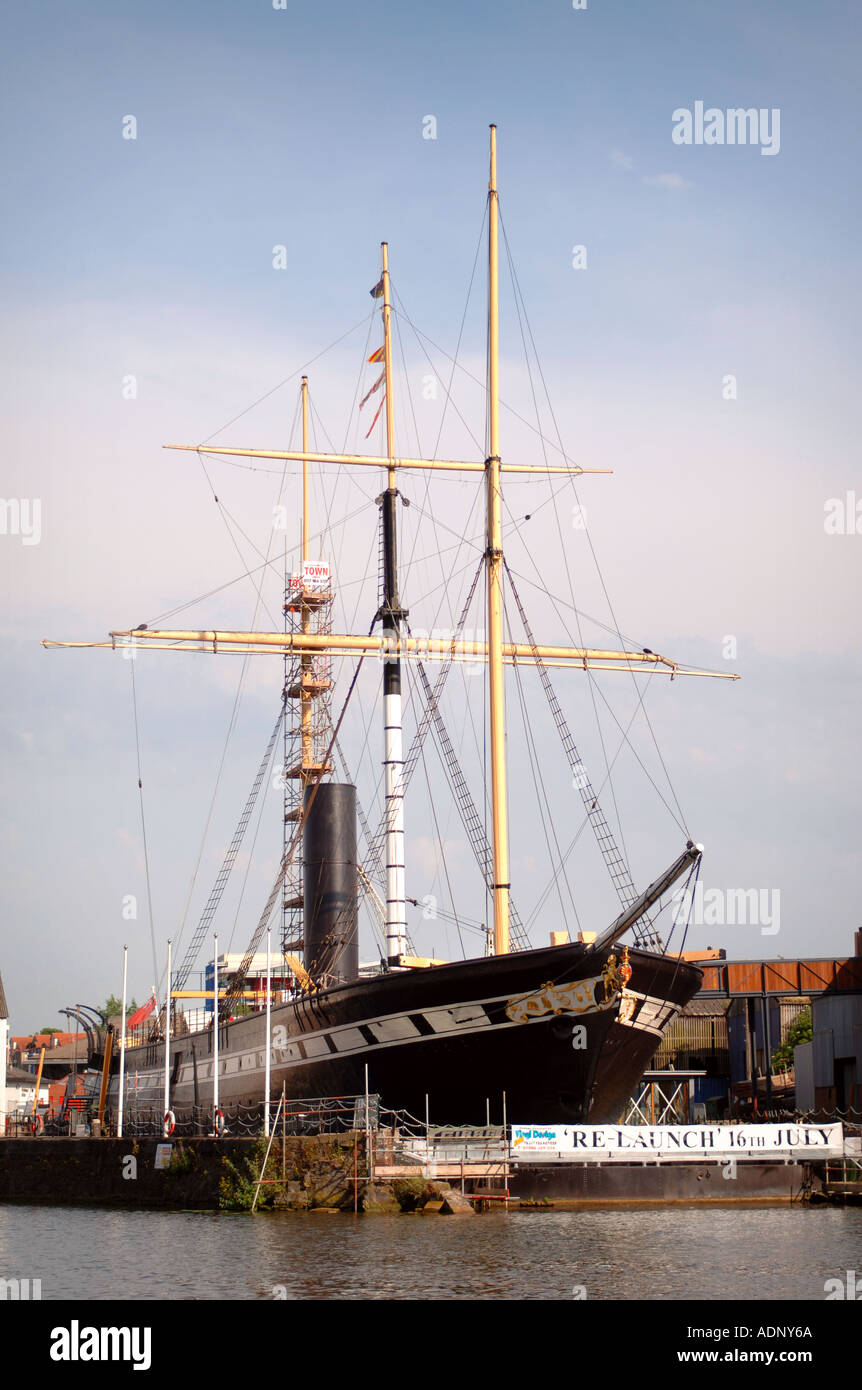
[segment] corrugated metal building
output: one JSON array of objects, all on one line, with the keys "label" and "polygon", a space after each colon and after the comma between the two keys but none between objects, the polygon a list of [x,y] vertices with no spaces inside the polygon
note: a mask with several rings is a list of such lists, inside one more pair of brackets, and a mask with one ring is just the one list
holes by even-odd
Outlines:
[{"label": "corrugated metal building", "polygon": [[814,1000],[812,1006],[813,1041],[795,1050],[797,1106],[802,1111],[855,1111],[853,1118],[858,1120],[862,1114],[862,995],[826,995]]},{"label": "corrugated metal building", "polygon": [[730,1105],[732,1088],[746,1082],[757,1088],[757,1077],[765,1078],[772,1053],[786,1039],[789,1028],[800,1012],[810,1007],[810,1000],[804,996],[770,998],[763,1009],[761,1002],[747,999],[693,999],[668,1027],[652,1063],[654,1069],[705,1070],[706,1076],[693,1082],[692,1101],[710,1104],[712,1113],[722,1113],[722,1102]]},{"label": "corrugated metal building", "polygon": [[769,997],[764,1008],[764,1001],[744,998],[734,1000],[729,1008],[728,1021],[731,1078],[734,1085],[767,1074],[772,1055],[781,1043],[785,1041],[790,1027],[799,1014],[810,1008],[811,1000],[807,996]]},{"label": "corrugated metal building", "polygon": [[728,1077],[729,1070],[727,1014],[730,1000],[702,1000],[694,998],[672,1022],[665,1033],[651,1065],[656,1069],[672,1067],[676,1070],[706,1070],[709,1077]]}]

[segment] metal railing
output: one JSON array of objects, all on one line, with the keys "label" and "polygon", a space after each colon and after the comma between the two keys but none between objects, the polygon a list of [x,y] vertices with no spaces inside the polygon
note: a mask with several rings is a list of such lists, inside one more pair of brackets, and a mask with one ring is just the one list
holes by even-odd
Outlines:
[{"label": "metal railing", "polygon": [[[406,1111],[394,1111],[382,1106],[379,1094],[345,1096],[285,1098],[278,1131],[295,1136],[337,1134],[358,1131],[374,1133],[374,1151],[389,1158],[398,1153],[406,1164],[415,1160],[418,1153],[432,1151],[447,1158],[475,1161],[506,1143],[506,1130],[500,1126],[431,1126]],[[254,1138],[265,1132],[264,1102],[248,1105],[222,1106],[216,1114],[211,1105],[174,1106],[172,1135],[185,1138],[227,1135],[236,1138]],[[31,1107],[20,1107],[6,1115],[6,1138],[31,1137],[36,1132],[52,1138],[92,1134],[98,1111],[98,1097],[87,1095],[72,1098],[58,1111],[39,1109],[36,1125]],[[747,1123],[767,1123],[779,1120],[813,1124],[842,1121],[846,1137],[862,1135],[862,1111],[853,1108],[809,1112],[761,1109]],[[166,1117],[160,1106],[126,1104],[123,1123],[124,1138],[164,1137]],[[116,1134],[117,1108],[107,1106],[101,1131],[106,1138]],[[680,1122],[678,1114],[658,1112],[653,1123]],[[278,1101],[275,1097],[270,1104],[270,1118],[273,1123]],[[712,1123],[733,1124],[733,1118]]]}]

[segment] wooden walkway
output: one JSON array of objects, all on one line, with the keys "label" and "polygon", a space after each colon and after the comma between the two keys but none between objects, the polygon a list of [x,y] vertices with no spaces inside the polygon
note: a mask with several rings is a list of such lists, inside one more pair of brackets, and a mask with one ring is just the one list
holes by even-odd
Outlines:
[{"label": "wooden walkway", "polygon": [[447,1179],[498,1178],[508,1178],[508,1164],[503,1161],[478,1162],[472,1161],[456,1162],[436,1161],[432,1159],[425,1163],[396,1164],[374,1163],[374,1175],[376,1180],[385,1181],[404,1178],[419,1177]]}]

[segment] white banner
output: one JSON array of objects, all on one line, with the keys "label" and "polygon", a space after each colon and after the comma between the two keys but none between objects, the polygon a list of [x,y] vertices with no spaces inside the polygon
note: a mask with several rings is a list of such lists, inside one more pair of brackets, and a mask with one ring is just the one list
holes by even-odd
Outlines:
[{"label": "white banner", "polygon": [[324,593],[329,591],[330,583],[330,569],[327,561],[304,561],[303,566],[303,579],[306,589],[316,592]]},{"label": "white banner", "polygon": [[807,1125],[789,1123],[781,1124],[739,1125],[582,1126],[512,1126],[511,1157],[542,1157],[578,1161],[658,1159],[666,1157],[755,1157],[762,1160],[789,1157],[813,1159],[843,1156],[843,1124]]},{"label": "white banner", "polygon": [[291,590],[318,593],[326,593],[330,591],[331,572],[328,562],[323,560],[303,562],[302,573],[294,572],[290,575],[289,586]]}]

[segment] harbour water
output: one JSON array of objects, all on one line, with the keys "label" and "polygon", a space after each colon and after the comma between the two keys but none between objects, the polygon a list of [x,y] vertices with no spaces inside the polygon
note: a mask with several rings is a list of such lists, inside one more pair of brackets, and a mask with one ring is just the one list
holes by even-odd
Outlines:
[{"label": "harbour water", "polygon": [[862,1294],[862,1208],[740,1207],[501,1211],[470,1217],[294,1213],[272,1214],[137,1211],[0,1205],[0,1278],[40,1280],[42,1300],[460,1300],[662,1300],[825,1301],[827,1283],[858,1270]]}]

